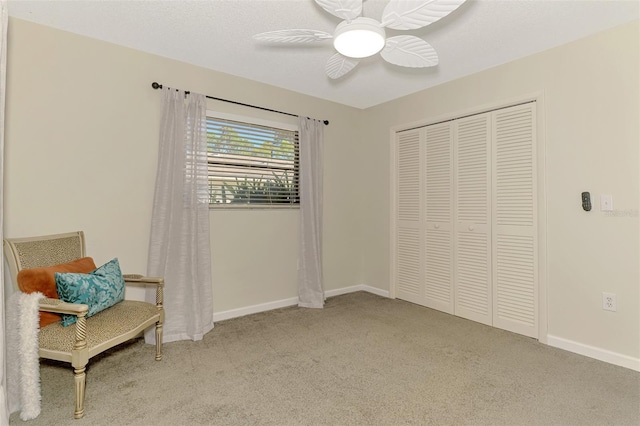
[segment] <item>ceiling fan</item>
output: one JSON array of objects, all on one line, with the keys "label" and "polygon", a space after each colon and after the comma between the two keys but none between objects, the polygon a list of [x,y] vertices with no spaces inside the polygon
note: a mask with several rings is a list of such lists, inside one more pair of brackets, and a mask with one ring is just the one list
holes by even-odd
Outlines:
[{"label": "ceiling fan", "polygon": [[266,32],[254,35],[254,39],[264,42],[287,43],[309,43],[322,42],[333,39],[334,48],[339,52],[331,56],[326,65],[326,74],[334,80],[348,73],[358,65],[359,59],[371,56],[379,52],[383,59],[388,62],[399,66],[417,68],[430,67],[438,64],[438,55],[434,48],[427,42],[417,37],[409,35],[386,37],[385,28],[397,30],[412,30],[426,26],[439,20],[457,9],[466,0],[390,0],[383,12],[381,22],[371,18],[362,17],[363,0],[314,0],[318,5],[331,14],[343,20],[336,28],[333,34],[318,30],[304,29],[291,29]]}]

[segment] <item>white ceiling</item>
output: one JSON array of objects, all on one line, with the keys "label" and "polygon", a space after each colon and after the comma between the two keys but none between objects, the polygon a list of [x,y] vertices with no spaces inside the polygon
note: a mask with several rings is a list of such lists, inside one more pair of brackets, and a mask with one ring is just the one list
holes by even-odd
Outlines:
[{"label": "white ceiling", "polygon": [[[437,67],[422,69],[403,68],[386,63],[377,55],[362,61],[355,70],[338,80],[331,80],[324,74],[325,63],[334,52],[330,41],[320,45],[286,46],[262,45],[252,39],[253,34],[272,30],[304,28],[321,30],[331,33],[340,20],[327,13],[312,0],[286,0],[128,1],[100,0],[45,1],[9,0],[9,16],[38,23],[276,86],[358,108],[366,108],[550,48],[629,21],[640,19],[640,2],[636,0],[469,0],[449,16],[427,27],[412,31],[387,30],[387,35],[408,34],[419,36],[429,42],[439,53],[440,63]],[[364,16],[379,19],[388,0],[364,0]],[[598,62],[598,52],[594,52],[594,63]]]}]

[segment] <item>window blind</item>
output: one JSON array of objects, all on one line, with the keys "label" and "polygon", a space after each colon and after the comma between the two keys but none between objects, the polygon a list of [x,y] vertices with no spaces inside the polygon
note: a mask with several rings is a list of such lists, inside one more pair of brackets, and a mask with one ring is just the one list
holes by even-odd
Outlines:
[{"label": "window blind", "polygon": [[240,207],[244,206],[267,207],[291,207],[299,205],[299,140],[298,131],[212,117],[207,117],[207,126],[209,193],[210,204],[215,207]]}]

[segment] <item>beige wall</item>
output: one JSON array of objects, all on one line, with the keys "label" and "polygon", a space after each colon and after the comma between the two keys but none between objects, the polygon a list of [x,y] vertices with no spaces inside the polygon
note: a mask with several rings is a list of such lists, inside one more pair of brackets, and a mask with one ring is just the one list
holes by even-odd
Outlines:
[{"label": "beige wall", "polygon": [[[373,108],[362,111],[261,84],[11,18],[9,34],[5,184],[5,236],[20,236],[80,229],[87,231],[89,252],[100,263],[119,256],[125,272],[145,272],[156,164],[160,95],[149,87],[152,81],[221,97],[330,120],[325,135],[325,285],[328,290],[363,284],[389,290],[389,136],[391,127],[500,103],[532,93],[543,94],[541,113],[545,128],[546,157],[548,334],[564,339],[640,359],[639,182],[639,31],[637,22]],[[296,297],[297,211],[211,211],[215,310],[219,312]],[[275,120],[287,120],[281,116],[212,101],[211,109]],[[606,217],[597,207],[599,194],[612,194],[619,217]],[[601,309],[601,291],[617,293],[618,313],[605,312]],[[579,194],[591,190],[596,207],[589,214],[580,209]]]},{"label": "beige wall", "polygon": [[[369,285],[385,289],[389,287],[390,240],[389,236],[390,128],[412,122],[470,111],[482,105],[495,105],[536,93],[543,97],[537,112],[545,125],[543,137],[546,145],[547,284],[548,334],[578,344],[604,349],[637,359],[640,355],[639,201],[639,149],[640,133],[639,84],[640,78],[639,27],[637,22],[630,24],[375,107],[365,111],[368,164],[364,174],[370,177],[369,185],[381,190],[369,193],[364,220],[365,282]],[[598,209],[600,194],[612,194],[616,217],[610,217]],[[617,293],[618,313],[602,311],[602,292]],[[588,214],[581,209],[580,194],[590,190],[595,208]]]},{"label": "beige wall", "polygon": [[[118,256],[125,272],[146,272],[151,210],[156,170],[160,104],[160,93],[150,88],[153,81],[214,96],[329,120],[331,124],[325,128],[325,194],[324,271],[326,289],[333,289],[362,284],[362,264],[356,201],[348,184],[359,179],[349,162],[359,153],[352,141],[357,138],[362,111],[292,92],[12,18],[9,27],[5,196],[5,235],[11,237],[34,235],[80,229],[86,230],[89,254],[100,264]],[[214,311],[218,312],[296,297],[298,211],[211,211],[214,282]],[[211,101],[210,109],[272,120],[291,120],[287,116]]]}]

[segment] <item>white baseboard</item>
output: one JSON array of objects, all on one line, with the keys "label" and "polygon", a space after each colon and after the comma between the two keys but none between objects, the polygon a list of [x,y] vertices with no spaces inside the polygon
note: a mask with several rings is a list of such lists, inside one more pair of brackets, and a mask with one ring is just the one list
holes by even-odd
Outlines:
[{"label": "white baseboard", "polygon": [[[292,306],[296,306],[298,303],[298,297],[294,297],[241,308],[240,308],[214,313],[213,320],[216,322],[261,312]],[[325,297],[331,297],[358,291],[364,291],[384,297],[389,297],[389,293],[388,291],[361,284],[359,285],[330,290],[325,292]]]},{"label": "white baseboard", "polygon": [[298,304],[298,297],[290,298],[251,306],[214,313],[213,318],[215,322],[261,312],[277,309],[285,307],[294,306]]},{"label": "white baseboard", "polygon": [[345,287],[340,289],[330,290],[325,292],[325,297],[331,297],[349,293],[360,291],[364,291],[384,297],[389,297],[389,291],[377,288],[362,284],[353,286]]},{"label": "white baseboard", "polygon": [[547,335],[547,343],[548,345],[562,349],[582,355],[602,361],[634,370],[636,371],[640,371],[640,359],[610,351],[605,349],[599,348],[551,335]]}]

